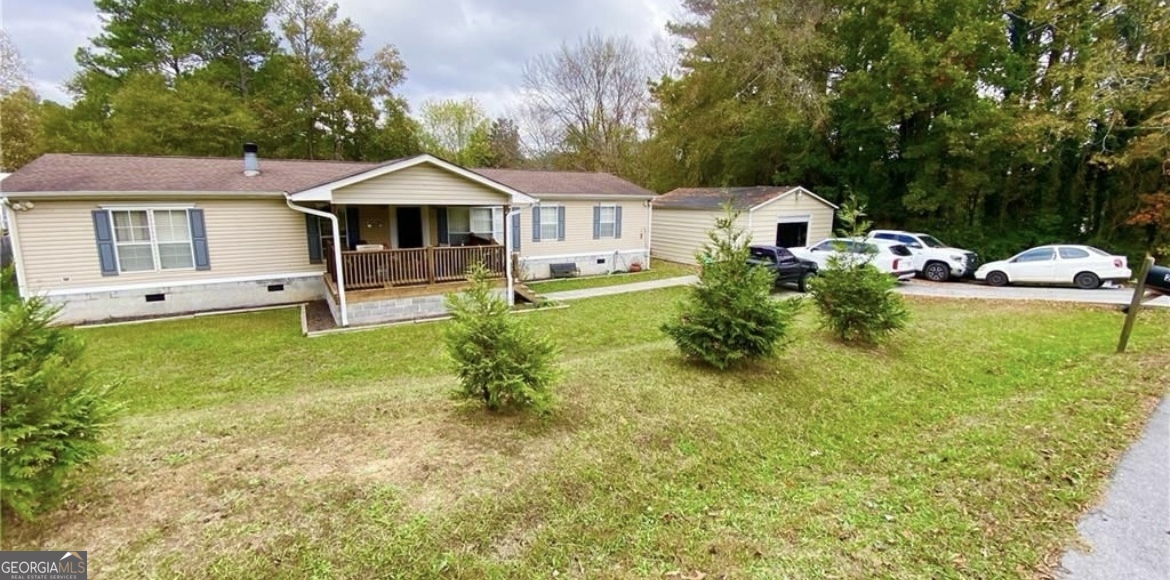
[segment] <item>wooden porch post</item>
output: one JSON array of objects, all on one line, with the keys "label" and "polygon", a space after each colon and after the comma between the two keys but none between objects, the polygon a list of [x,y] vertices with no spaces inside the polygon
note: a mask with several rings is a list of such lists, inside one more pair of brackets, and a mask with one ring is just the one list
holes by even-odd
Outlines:
[{"label": "wooden porch post", "polygon": [[426,248],[425,259],[429,284],[436,284],[436,272],[434,254],[434,247],[429,245]]}]

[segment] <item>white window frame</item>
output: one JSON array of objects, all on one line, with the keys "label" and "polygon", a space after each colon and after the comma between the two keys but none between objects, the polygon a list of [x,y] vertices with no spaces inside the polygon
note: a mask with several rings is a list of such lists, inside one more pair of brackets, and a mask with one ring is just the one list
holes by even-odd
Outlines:
[{"label": "white window frame", "polygon": [[[168,271],[196,271],[195,247],[190,222],[190,206],[181,207],[167,206],[147,207],[125,206],[111,206],[102,208],[107,211],[111,234],[114,244],[114,257],[119,274],[131,275],[135,274]],[[159,243],[154,215],[155,211],[177,212],[182,211],[186,220],[188,236],[187,241],[191,254],[191,266],[180,268],[162,268],[158,245]],[[118,240],[117,228],[113,215],[119,212],[145,212],[150,239],[144,242],[138,241],[123,242]],[[118,249],[124,246],[147,246],[151,247],[152,269],[127,271],[123,269]]]},{"label": "white window frame", "polygon": [[[599,239],[615,239],[617,230],[617,204],[600,204],[598,215],[598,227]],[[607,222],[604,218],[605,210],[611,210],[611,220]],[[611,226],[609,234],[607,236],[603,228],[607,225]]]},{"label": "white window frame", "polygon": [[[560,222],[559,218],[560,204],[542,204],[538,205],[541,219],[540,230],[540,241],[558,241],[560,238]],[[550,225],[553,229],[553,236],[545,236],[546,230]],[[546,210],[550,210],[552,214],[552,219],[548,221]]]}]

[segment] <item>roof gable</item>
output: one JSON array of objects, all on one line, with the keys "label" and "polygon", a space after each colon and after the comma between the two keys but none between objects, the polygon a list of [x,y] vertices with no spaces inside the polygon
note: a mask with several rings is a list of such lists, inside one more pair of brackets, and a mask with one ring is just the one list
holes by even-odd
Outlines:
[{"label": "roof gable", "polygon": [[360,183],[424,164],[428,164],[455,174],[463,178],[508,196],[513,203],[526,204],[536,203],[536,199],[516,189],[472,171],[428,154],[421,154],[416,156],[384,163],[338,178],[294,192],[289,197],[294,201],[331,201],[334,191]]}]

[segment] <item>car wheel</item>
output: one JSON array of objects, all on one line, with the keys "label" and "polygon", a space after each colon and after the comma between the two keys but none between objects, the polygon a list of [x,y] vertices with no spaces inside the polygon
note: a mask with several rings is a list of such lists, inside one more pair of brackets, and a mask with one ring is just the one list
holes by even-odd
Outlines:
[{"label": "car wheel", "polygon": [[1008,277],[1004,272],[998,271],[992,271],[986,277],[987,285],[999,287],[1008,285]]},{"label": "car wheel", "polygon": [[1081,289],[1096,289],[1101,285],[1101,281],[1098,276],[1091,272],[1083,272],[1078,274],[1074,278],[1074,284]]},{"label": "car wheel", "polygon": [[797,288],[799,292],[804,293],[808,291],[808,281],[814,274],[810,272],[806,272],[799,277],[797,284]]},{"label": "car wheel", "polygon": [[949,280],[950,276],[950,270],[947,265],[939,262],[930,262],[925,267],[923,271],[924,278],[934,282],[944,282]]}]

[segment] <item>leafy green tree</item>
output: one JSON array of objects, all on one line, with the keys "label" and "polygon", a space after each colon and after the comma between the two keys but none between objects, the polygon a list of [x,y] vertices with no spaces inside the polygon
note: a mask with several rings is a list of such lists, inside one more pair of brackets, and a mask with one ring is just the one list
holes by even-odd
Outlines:
[{"label": "leafy green tree", "polygon": [[750,238],[738,224],[739,214],[727,205],[724,215],[717,219],[701,258],[703,265],[698,284],[690,288],[688,295],[681,304],[676,320],[663,325],[662,330],[673,339],[685,358],[700,361],[721,370],[743,362],[771,356],[785,336],[800,305],[799,298],[779,302],[770,296],[776,280],[772,272],[749,264]]},{"label": "leafy green tree", "polygon": [[43,153],[42,123],[40,102],[36,94],[29,87],[21,87],[15,91],[0,96],[0,171],[11,172],[17,170]]},{"label": "leafy green tree", "polygon": [[463,166],[474,167],[486,166],[490,163],[492,152],[490,139],[491,123],[477,102],[472,97],[462,100],[431,100],[424,103],[420,109],[419,120],[423,150]]},{"label": "leafy green tree", "polygon": [[[821,315],[823,325],[843,341],[873,344],[905,326],[910,316],[900,295],[894,292],[897,281],[891,276],[878,270],[872,263],[872,255],[843,252],[831,257],[826,268],[822,268],[809,284],[809,294]],[[841,236],[853,239],[863,239],[870,223],[864,219],[864,207],[859,205],[852,199],[840,208],[839,217],[844,226]]]},{"label": "leafy green tree", "polygon": [[56,310],[46,304],[42,298],[6,302],[0,314],[0,340],[5,345],[0,360],[0,455],[4,456],[0,470],[0,508],[25,520],[53,507],[60,499],[70,476],[80,468],[94,461],[105,449],[104,442],[119,407],[111,401],[108,385],[98,385],[84,361],[84,345],[73,330],[49,325]]},{"label": "leafy green tree", "polygon": [[524,320],[510,315],[508,307],[481,265],[469,269],[470,288],[461,293],[447,295],[447,306],[452,318],[444,333],[447,354],[453,362],[461,385],[460,396],[481,401],[490,410],[512,407],[531,409],[538,412],[547,412],[552,402],[552,386],[560,375],[554,364],[559,350],[548,337],[536,333]]}]

